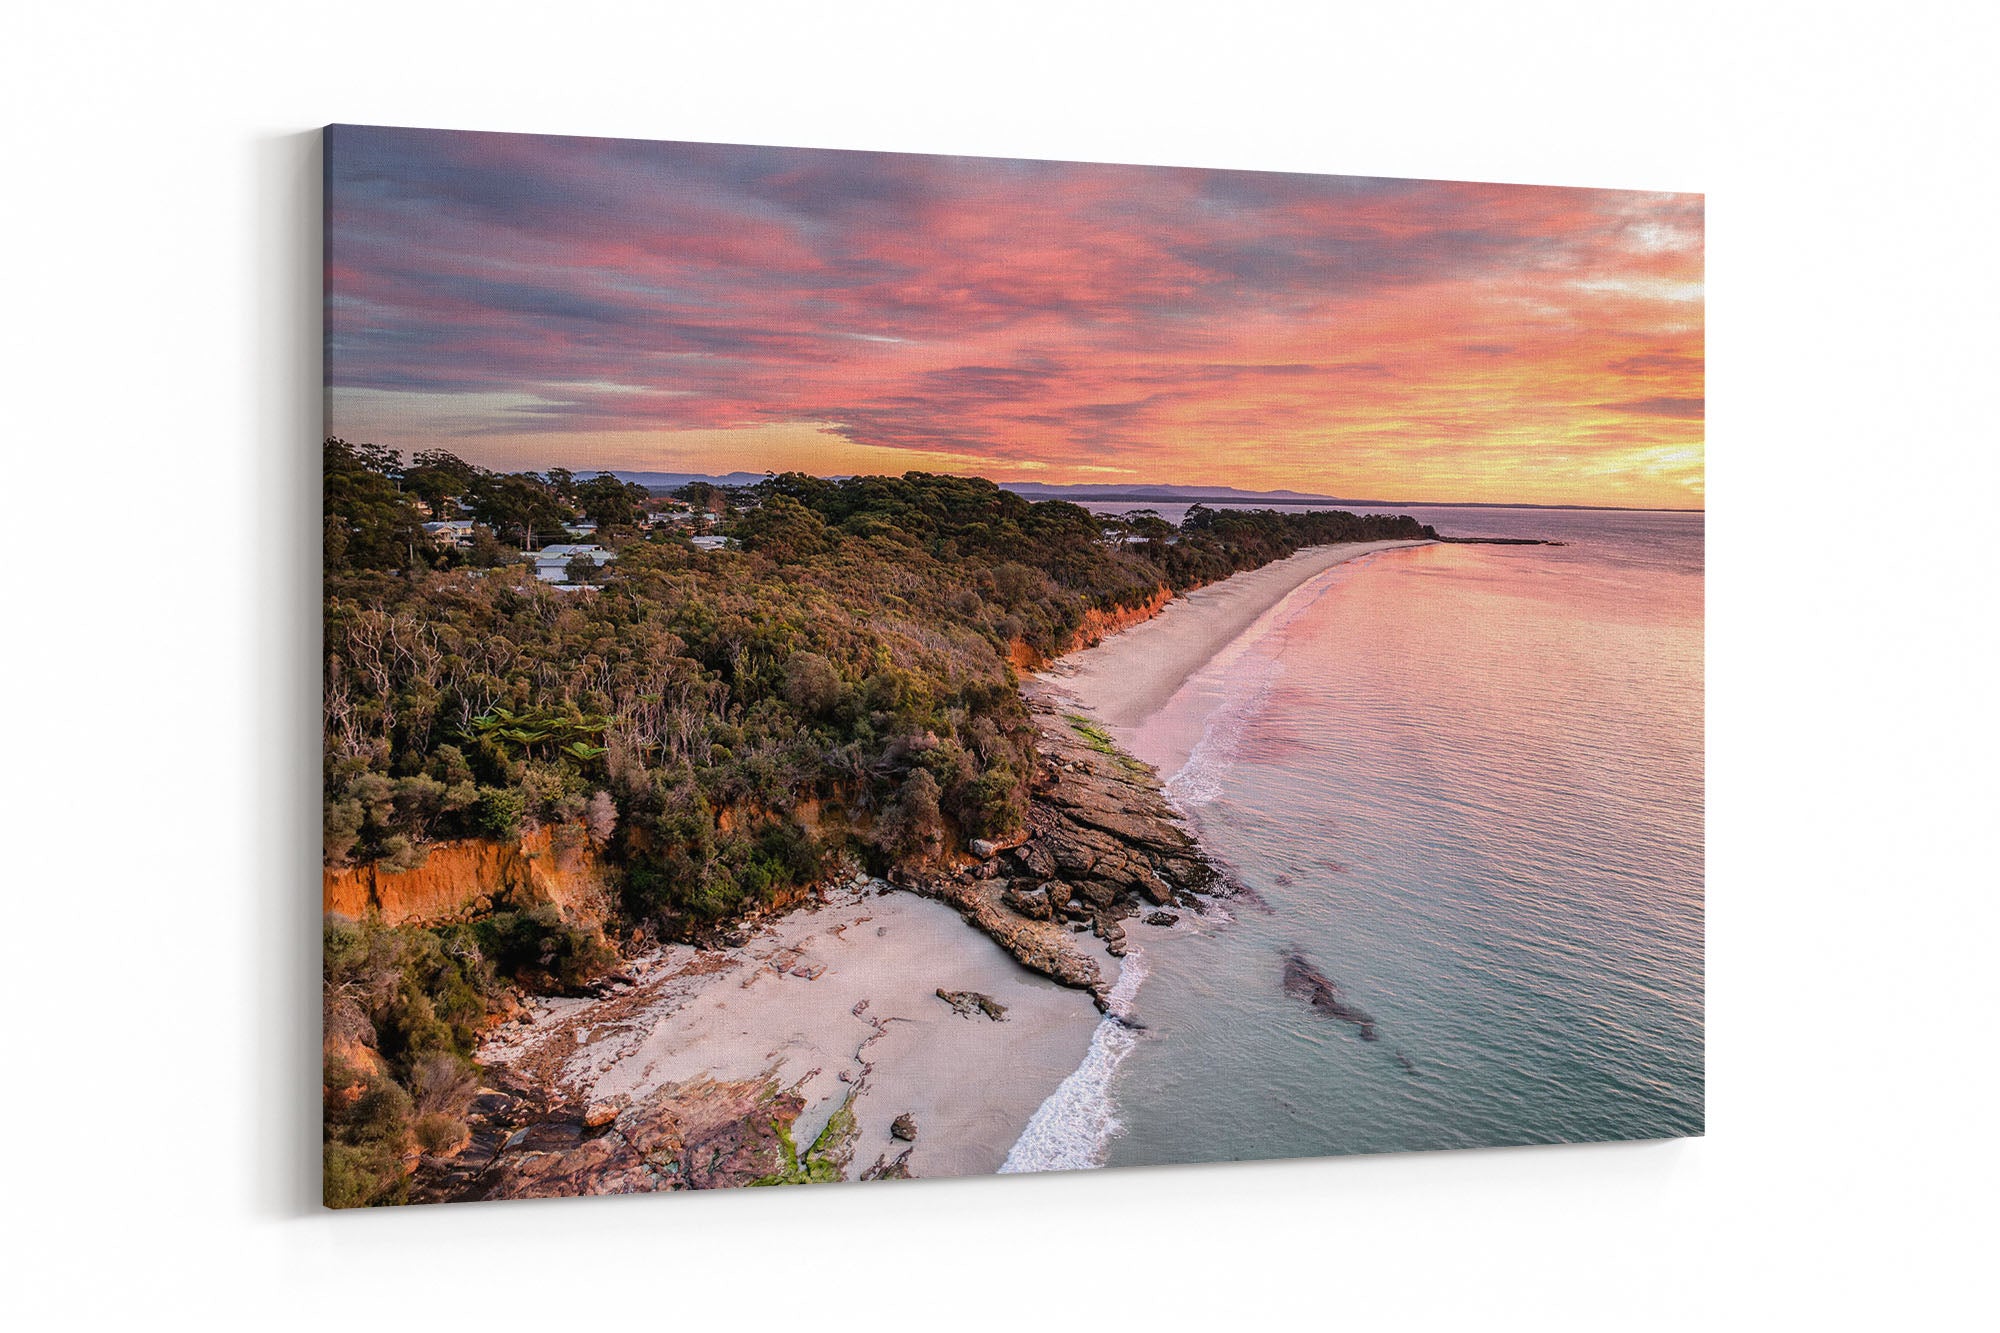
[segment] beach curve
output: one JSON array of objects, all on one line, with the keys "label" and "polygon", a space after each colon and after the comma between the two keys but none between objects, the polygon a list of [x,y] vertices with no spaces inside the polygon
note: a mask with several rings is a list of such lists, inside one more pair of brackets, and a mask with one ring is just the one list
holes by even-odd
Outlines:
[{"label": "beach curve", "polygon": [[1089,648],[1062,658],[1041,673],[1098,720],[1127,735],[1166,706],[1187,681],[1206,667],[1295,591],[1331,568],[1380,552],[1429,545],[1422,541],[1379,541],[1310,547],[1291,556],[1211,584],[1175,599],[1157,615]]}]

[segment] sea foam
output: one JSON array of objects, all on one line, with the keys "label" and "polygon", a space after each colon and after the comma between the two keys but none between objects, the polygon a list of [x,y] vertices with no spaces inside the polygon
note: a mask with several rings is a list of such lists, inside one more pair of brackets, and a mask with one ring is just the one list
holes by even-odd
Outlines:
[{"label": "sea foam", "polygon": [[1184,817],[1193,819],[1197,807],[1214,803],[1222,794],[1225,776],[1236,760],[1239,742],[1250,723],[1265,710],[1284,671],[1278,652],[1284,631],[1360,566],[1375,558],[1371,555],[1327,569],[1288,592],[1183,687],[1192,694],[1216,700],[1203,726],[1200,737],[1179,768],[1162,785],[1168,804]]},{"label": "sea foam", "polygon": [[1137,1043],[1137,1034],[1124,1020],[1131,1018],[1131,1006],[1148,970],[1143,952],[1135,949],[1123,959],[1119,976],[1106,997],[1109,1013],[1096,1029],[1084,1060],[1038,1108],[999,1170],[1008,1173],[1093,1169],[1103,1165],[1110,1142],[1123,1130],[1109,1086],[1117,1069]]}]

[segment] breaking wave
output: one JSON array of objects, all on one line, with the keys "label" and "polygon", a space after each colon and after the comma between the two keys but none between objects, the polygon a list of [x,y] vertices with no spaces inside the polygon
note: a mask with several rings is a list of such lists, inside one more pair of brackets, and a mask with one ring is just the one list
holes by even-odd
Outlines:
[{"label": "breaking wave", "polygon": [[1001,1174],[1091,1169],[1103,1166],[1110,1141],[1123,1131],[1109,1087],[1116,1070],[1137,1043],[1137,1033],[1128,1024],[1132,1003],[1148,972],[1143,951],[1135,949],[1123,959],[1119,977],[1106,996],[1109,1012],[1093,1033],[1091,1045],[1079,1067],[1040,1105],[999,1169]]}]

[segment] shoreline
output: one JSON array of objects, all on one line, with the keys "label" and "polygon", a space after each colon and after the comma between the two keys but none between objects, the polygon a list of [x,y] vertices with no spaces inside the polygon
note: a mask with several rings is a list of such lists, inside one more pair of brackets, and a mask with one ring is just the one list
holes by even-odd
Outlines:
[{"label": "shoreline", "polygon": [[675,945],[629,960],[624,977],[597,999],[537,999],[520,1021],[489,1032],[479,1054],[492,1079],[475,1104],[473,1140],[452,1159],[427,1160],[420,1193],[426,1200],[535,1197],[1093,1167],[1115,1126],[1108,1079],[1135,1039],[1124,1021],[1145,965],[1120,966],[1128,948],[1175,931],[1181,913],[1201,913],[1219,877],[1162,790],[1162,774],[1131,756],[1131,733],[1294,593],[1330,568],[1386,550],[1427,544],[1402,541],[1318,546],[1176,598],[1156,615],[1020,680],[1042,752],[1025,830],[1009,847],[975,843],[973,862],[894,884],[862,877],[830,887],[722,949]]},{"label": "shoreline", "polygon": [[472,1142],[451,1161],[434,1163],[422,1193],[427,1201],[548,1197],[734,1186],[995,1173],[1044,1098],[1085,1056],[1099,1018],[1086,996],[1019,966],[984,933],[966,930],[944,904],[863,876],[755,929],[743,943],[716,950],[676,944],[633,960],[608,997],[536,999],[522,1021],[490,1032],[479,1052],[493,1085],[480,1090]]},{"label": "shoreline", "polygon": [[1095,645],[1058,659],[1038,674],[1112,729],[1129,732],[1163,709],[1184,684],[1223,654],[1263,617],[1310,580],[1334,567],[1381,552],[1430,545],[1429,541],[1384,541],[1308,547],[1285,559],[1237,574],[1174,599],[1158,614]]}]

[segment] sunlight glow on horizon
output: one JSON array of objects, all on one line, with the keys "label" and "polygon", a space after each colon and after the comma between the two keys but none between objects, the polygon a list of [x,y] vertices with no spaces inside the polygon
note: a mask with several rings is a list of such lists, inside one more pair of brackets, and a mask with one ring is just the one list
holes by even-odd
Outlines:
[{"label": "sunlight glow on horizon", "polygon": [[500,470],[955,472],[1011,481],[1216,485],[1378,499],[1702,507],[1704,496],[1702,200],[1686,195],[336,127],[328,132],[328,431],[408,451],[441,447]]}]

